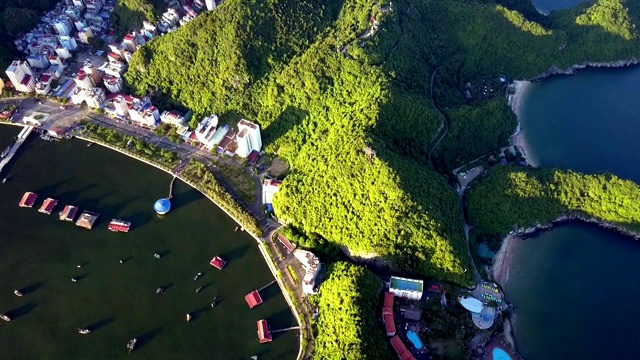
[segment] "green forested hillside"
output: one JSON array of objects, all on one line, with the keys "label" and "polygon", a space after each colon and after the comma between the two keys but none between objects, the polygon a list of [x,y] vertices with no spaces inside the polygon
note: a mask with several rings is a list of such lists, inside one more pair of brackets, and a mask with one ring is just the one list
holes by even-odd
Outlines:
[{"label": "green forested hillside", "polygon": [[116,7],[112,14],[112,24],[116,31],[116,35],[120,37],[124,35],[128,32],[142,28],[142,22],[146,20],[154,23],[160,19],[161,15],[167,8],[163,0],[118,0],[116,6]]},{"label": "green forested hillside", "polygon": [[[197,118],[215,112],[230,120],[242,116],[260,123],[266,150],[288,160],[291,169],[273,203],[279,217],[301,231],[335,245],[348,247],[355,256],[382,257],[396,270],[462,283],[471,281],[465,243],[457,196],[429,163],[428,156],[443,119],[430,100],[431,75],[438,69],[434,84],[435,101],[451,121],[450,131],[433,154],[438,169],[447,169],[491,151],[511,133],[515,125],[513,114],[508,110],[502,92],[481,101],[464,99],[464,87],[505,74],[511,78],[534,77],[553,66],[562,67],[586,61],[607,61],[640,55],[639,39],[623,37],[599,25],[579,25],[578,17],[589,11],[589,4],[542,18],[520,1],[414,0],[380,1],[350,0],[275,0],[269,1],[227,0],[215,11],[206,13],[177,31],[153,41],[135,54],[125,77],[130,87],[142,95],[157,90],[159,104],[181,103],[193,109]],[[637,20],[638,7],[623,0],[601,0],[599,4],[615,1],[624,6],[633,22]],[[373,18],[379,27],[371,32]]]},{"label": "green forested hillside", "polygon": [[373,274],[364,268],[356,266],[343,262],[337,262],[332,265],[328,273],[328,279],[324,282],[316,300],[320,316],[317,321],[318,333],[315,344],[314,358],[326,360],[337,359],[364,359],[373,360],[392,359],[390,352],[382,333],[377,327],[375,320],[375,309],[378,303],[378,296],[381,283]]},{"label": "green forested hillside", "polygon": [[509,167],[496,167],[467,194],[467,206],[470,225],[474,226],[484,233],[503,235],[517,227],[528,227],[537,224],[546,224],[564,214],[575,212],[592,218],[596,218],[620,225],[632,231],[640,231],[640,187],[634,183],[609,174],[595,175],[586,175],[574,172],[555,169],[528,169]]}]

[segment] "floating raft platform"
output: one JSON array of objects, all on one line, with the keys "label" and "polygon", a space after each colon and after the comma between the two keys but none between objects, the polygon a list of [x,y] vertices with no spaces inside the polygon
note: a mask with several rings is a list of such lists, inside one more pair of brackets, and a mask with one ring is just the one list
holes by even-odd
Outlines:
[{"label": "floating raft platform", "polygon": [[110,231],[117,232],[128,232],[130,228],[131,224],[131,222],[120,219],[111,219],[113,220],[109,223],[108,228]]},{"label": "floating raft platform", "polygon": [[45,214],[49,215],[51,214],[58,203],[58,200],[56,199],[51,198],[47,198],[43,203],[38,211]]},{"label": "floating raft platform", "polygon": [[77,213],[79,209],[77,206],[71,205],[66,205],[63,210],[59,213],[59,216],[60,220],[65,221],[69,221],[73,222]]},{"label": "floating raft platform", "polygon": [[226,265],[226,261],[219,257],[220,256],[215,256],[210,262],[210,264],[219,270],[222,270],[225,265]]},{"label": "floating raft platform", "polygon": [[254,289],[254,291],[250,293],[245,296],[245,300],[247,301],[248,305],[251,309],[261,304],[263,301],[258,291]]},{"label": "floating raft platform", "polygon": [[37,198],[36,194],[32,192],[26,192],[19,203],[20,208],[21,207],[26,207],[31,208],[34,204]]},{"label": "floating raft platform", "polygon": [[257,332],[260,343],[264,343],[271,342],[272,340],[272,335],[269,329],[267,321],[264,319],[262,319],[257,321]]},{"label": "floating raft platform", "polygon": [[92,229],[93,226],[97,220],[99,216],[99,214],[88,211],[84,211],[80,216],[76,222],[76,226],[83,227],[88,229]]}]

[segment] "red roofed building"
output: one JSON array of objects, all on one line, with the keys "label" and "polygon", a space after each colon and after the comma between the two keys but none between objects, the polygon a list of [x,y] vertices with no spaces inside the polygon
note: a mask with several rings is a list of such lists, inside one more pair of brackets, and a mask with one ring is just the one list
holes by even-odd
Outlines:
[{"label": "red roofed building", "polygon": [[399,337],[400,336],[394,336],[390,341],[392,346],[396,352],[398,356],[398,358],[402,360],[406,360],[413,359],[412,353],[408,351],[408,350],[402,341]]},{"label": "red roofed building", "polygon": [[250,308],[254,308],[256,306],[260,305],[263,301],[258,291],[254,289],[254,291],[246,295],[245,298]]},{"label": "red roofed building", "polygon": [[394,316],[392,310],[389,309],[391,308],[383,308],[383,322],[385,326],[385,331],[388,337],[389,336],[394,336],[396,333],[395,321]]},{"label": "red roofed building", "polygon": [[210,262],[210,264],[220,270],[226,265],[226,261],[221,258],[217,256],[215,256]]},{"label": "red roofed building", "polygon": [[394,294],[390,292],[385,292],[384,297],[384,303],[383,307],[393,307],[394,298]]},{"label": "red roofed building", "polygon": [[257,321],[257,330],[258,336],[260,343],[264,343],[273,341],[272,340],[272,336],[269,330],[267,322],[265,319],[260,319],[262,320]]}]

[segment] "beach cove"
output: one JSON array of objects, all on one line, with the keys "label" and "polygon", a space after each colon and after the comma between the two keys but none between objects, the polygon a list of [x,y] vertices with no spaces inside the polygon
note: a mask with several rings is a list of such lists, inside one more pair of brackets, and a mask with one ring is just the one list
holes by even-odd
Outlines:
[{"label": "beach cove", "polygon": [[[0,271],[13,275],[0,280],[0,312],[19,310],[14,321],[0,324],[0,342],[14,345],[3,350],[9,358],[79,358],[108,359],[126,356],[125,342],[134,337],[140,338],[135,353],[140,358],[183,358],[240,359],[255,355],[263,359],[294,358],[299,350],[297,332],[278,333],[271,344],[258,344],[255,321],[265,317],[272,329],[296,326],[297,322],[277,285],[271,285],[262,292],[263,304],[250,311],[244,299],[244,295],[271,282],[273,278],[254,239],[244,232],[234,232],[236,224],[195,189],[177,180],[171,212],[162,218],[153,213],[153,201],[167,195],[171,176],[100,146],[86,147],[86,143],[76,140],[49,143],[33,137],[22,148],[2,174],[10,180],[0,188],[0,224],[4,236],[0,241]],[[102,214],[94,230],[88,231],[58,220],[57,213],[65,203]],[[33,209],[18,208],[17,202],[25,191],[35,191],[38,195],[37,207],[47,195],[59,199],[60,203],[52,215],[46,216]],[[106,228],[108,221],[116,216],[132,221],[132,231],[127,234],[109,232]],[[0,145],[6,146],[21,128],[0,127]],[[207,264],[213,255],[222,255],[229,262],[222,272]],[[79,327],[94,327],[90,335],[81,335],[75,330]],[[16,288],[27,289],[20,299],[11,293]],[[214,310],[209,305],[213,296],[221,298]],[[155,289],[161,286],[167,288],[164,293],[156,296]],[[186,312],[195,317],[189,324],[185,320]],[[193,279],[198,271],[204,274],[196,283]],[[161,259],[153,258],[155,251],[165,254]],[[69,281],[71,277],[80,278],[76,284]],[[203,288],[199,294],[194,293],[197,287]]]},{"label": "beach cove", "polygon": [[[572,221],[555,225],[550,231],[532,233],[526,240],[520,240],[518,236],[509,236],[496,256],[493,267],[494,278],[503,285],[509,302],[514,305],[513,326],[519,353],[528,359],[555,359],[572,358],[591,359],[612,358],[629,359],[637,357],[634,351],[637,326],[626,319],[632,318],[636,312],[635,289],[630,289],[628,285],[639,271],[640,244],[633,238],[595,225]],[[539,82],[528,84],[512,103],[524,132],[519,133],[526,143],[529,156],[542,166],[555,166],[588,173],[610,172],[640,184],[640,167],[633,161],[639,147],[637,138],[640,133],[640,123],[637,118],[640,108],[635,96],[640,87],[640,68],[633,67],[618,69],[595,69],[583,70],[575,76],[552,77]]]}]

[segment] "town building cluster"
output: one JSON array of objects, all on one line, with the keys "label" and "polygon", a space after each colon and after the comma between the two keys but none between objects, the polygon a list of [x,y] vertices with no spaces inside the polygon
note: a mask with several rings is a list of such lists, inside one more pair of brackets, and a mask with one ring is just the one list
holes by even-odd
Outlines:
[{"label": "town building cluster", "polygon": [[[38,25],[31,31],[14,40],[18,49],[27,54],[26,60],[16,60],[7,68],[6,73],[13,87],[19,92],[66,97],[74,104],[79,105],[85,103],[91,108],[104,110],[109,116],[124,121],[129,121],[141,127],[155,128],[162,122],[175,126],[177,134],[185,140],[206,149],[250,159],[257,158],[262,146],[259,126],[244,119],[237,123],[237,131],[232,130],[228,125],[218,126],[218,117],[214,114],[203,119],[194,131],[189,131],[188,124],[192,113],[181,114],[175,111],[165,111],[161,113],[148,97],[138,97],[121,93],[124,85],[123,76],[134,53],[154,38],[174,30],[195,18],[199,12],[216,9],[216,0],[165,0],[168,9],[163,13],[160,21],[155,24],[143,21],[143,28],[126,34],[121,41],[114,41],[114,31],[110,29],[109,18],[116,5],[116,0],[63,0],[51,11],[45,14]],[[90,59],[81,60],[79,68],[72,78],[62,82],[62,76],[66,60],[71,58],[81,44],[89,44],[91,38],[99,38],[108,43],[109,51],[104,62],[99,66],[94,65]],[[61,85],[52,90],[52,83],[59,80]],[[103,51],[96,51],[96,55],[101,56]]]}]

